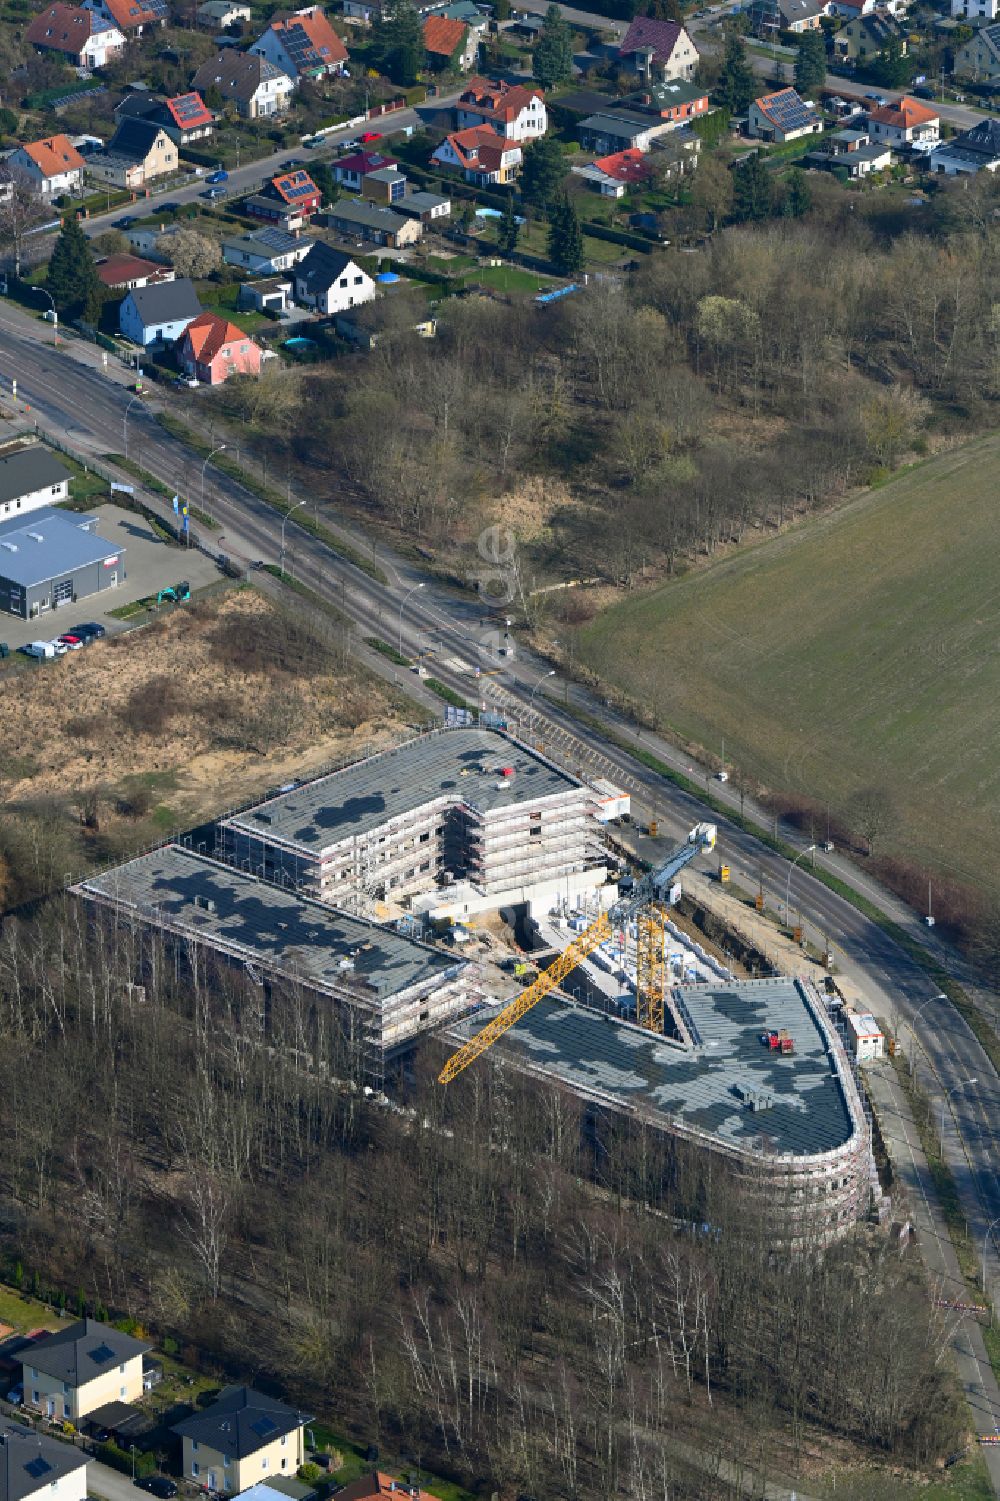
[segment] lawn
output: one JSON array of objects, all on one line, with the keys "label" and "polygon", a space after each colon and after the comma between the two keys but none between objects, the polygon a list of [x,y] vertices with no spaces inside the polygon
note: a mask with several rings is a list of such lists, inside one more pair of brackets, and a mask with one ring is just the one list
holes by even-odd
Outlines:
[{"label": "lawn", "polygon": [[20,1334],[36,1328],[57,1328],[60,1323],[59,1316],[50,1308],[27,1295],[23,1296],[12,1288],[0,1284],[0,1324],[10,1327]]},{"label": "lawn", "polygon": [[1000,437],[994,434],[929,461],[833,512],[609,610],[581,631],[581,654],[588,665],[655,710],[679,735],[719,753],[724,735],[727,762],[773,788],[808,793],[841,809],[857,790],[875,787],[892,806],[896,832],[885,836],[888,848],[1000,894],[1000,655],[997,651],[996,482]]},{"label": "lawn", "polygon": [[477,267],[466,274],[462,280],[471,285],[480,284],[505,292],[519,292],[536,293],[554,285],[552,278],[538,273],[507,265],[497,267]]}]

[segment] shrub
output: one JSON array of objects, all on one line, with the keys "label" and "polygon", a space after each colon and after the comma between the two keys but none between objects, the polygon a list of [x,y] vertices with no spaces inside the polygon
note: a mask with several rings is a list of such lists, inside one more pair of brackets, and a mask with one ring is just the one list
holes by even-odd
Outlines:
[{"label": "shrub", "polygon": [[167,675],[158,675],[133,689],[127,701],[118,711],[119,717],[127,728],[135,733],[155,736],[164,732],[170,721],[182,706],[184,699],[180,686]]}]

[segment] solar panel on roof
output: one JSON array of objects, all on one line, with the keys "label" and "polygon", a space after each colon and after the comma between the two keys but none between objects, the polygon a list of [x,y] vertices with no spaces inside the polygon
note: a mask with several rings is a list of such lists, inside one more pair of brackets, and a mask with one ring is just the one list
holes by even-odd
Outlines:
[{"label": "solar panel on roof", "polygon": [[40,1479],[54,1467],[40,1454],[38,1454],[28,1462],[25,1466],[26,1471],[36,1479]]},{"label": "solar panel on roof", "polygon": [[271,1419],[265,1415],[258,1418],[250,1425],[253,1431],[260,1437],[265,1437],[277,1431],[278,1425]]},{"label": "solar panel on roof", "polygon": [[115,1353],[106,1343],[103,1343],[88,1352],[89,1356],[95,1363],[102,1364],[106,1364],[116,1358]]},{"label": "solar panel on roof", "polygon": [[206,112],[206,107],[197,92],[177,97],[171,101],[172,109],[179,123],[185,124],[196,118],[201,118]]}]

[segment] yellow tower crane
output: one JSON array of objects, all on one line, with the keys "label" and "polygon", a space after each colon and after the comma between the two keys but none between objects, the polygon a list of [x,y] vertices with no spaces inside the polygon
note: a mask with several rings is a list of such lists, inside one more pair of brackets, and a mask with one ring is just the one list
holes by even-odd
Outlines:
[{"label": "yellow tower crane", "polygon": [[633,917],[637,917],[637,1015],[640,1026],[663,1033],[666,980],[664,957],[664,930],[663,905],[675,876],[700,853],[715,848],[717,829],[714,824],[701,823],[691,830],[685,843],[674,849],[655,869],[643,876],[626,896],[620,898],[606,913],[601,913],[585,931],[574,938],[556,960],[449,1059],[438,1078],[445,1085],[477,1059],[566,977],[576,966]]}]

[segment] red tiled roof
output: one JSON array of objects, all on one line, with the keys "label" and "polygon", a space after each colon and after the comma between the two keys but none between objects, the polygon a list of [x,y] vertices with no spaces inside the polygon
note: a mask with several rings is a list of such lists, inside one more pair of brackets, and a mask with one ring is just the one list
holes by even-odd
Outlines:
[{"label": "red tiled roof", "polygon": [[928,124],[939,120],[938,112],[909,97],[904,97],[896,102],[872,108],[868,111],[869,119],[888,126],[909,129],[921,124]]},{"label": "red tiled roof", "polygon": [[337,1493],[337,1501],[380,1501],[380,1498],[391,1496],[397,1501],[404,1501],[408,1497],[415,1501],[435,1501],[430,1494],[417,1487],[411,1488],[402,1482],[380,1472],[374,1471],[349,1483]]},{"label": "red tiled roof", "polygon": [[479,112],[491,118],[505,122],[514,121],[525,107],[529,106],[533,98],[544,100],[543,91],[538,87],[523,85],[510,85],[503,81],[493,82],[477,77],[471,80],[461,95],[460,104],[471,105]]},{"label": "red tiled roof", "polygon": [[423,28],[425,50],[429,52],[449,58],[464,43],[467,29],[462,21],[432,14],[425,20]]},{"label": "red tiled roof", "polygon": [[361,150],[336,160],[331,164],[334,170],[338,169],[351,172],[363,176],[371,172],[387,168],[398,166],[398,160],[389,157],[377,152],[370,152]]},{"label": "red tiled roof", "polygon": [[669,61],[683,28],[679,23],[672,21],[664,21],[646,17],[636,17],[631,23],[619,49],[620,53],[625,54],[639,50],[651,49],[655,60],[664,63]]},{"label": "red tiled roof", "polygon": [[106,7],[114,19],[116,25],[124,32],[141,26],[157,24],[163,18],[161,13],[143,7],[140,0],[105,0]]},{"label": "red tiled roof", "polygon": [[198,92],[193,91],[185,94],[166,99],[165,104],[175,124],[182,129],[192,129],[214,124],[214,116]]},{"label": "red tiled roof", "polygon": [[488,125],[467,128],[449,135],[447,139],[463,167],[492,173],[499,170],[502,164],[502,157],[505,150],[513,149],[513,145]]},{"label": "red tiled roof", "polygon": [[46,178],[84,167],[84,160],[65,134],[60,133],[33,143],[25,144],[22,148]]},{"label": "red tiled roof", "polygon": [[187,325],[184,337],[190,341],[191,351],[195,360],[201,363],[209,363],[223,348],[232,343],[247,341],[248,335],[238,327],[219,315],[209,312],[204,312]]},{"label": "red tiled roof", "polygon": [[308,10],[272,22],[271,30],[278,33],[299,29],[307,36],[310,47],[300,59],[296,53],[293,59],[296,63],[301,62],[305,68],[338,64],[347,60],[348,54],[343,42],[334,30],[322,9],[315,6]]},{"label": "red tiled roof", "polygon": [[99,278],[106,287],[113,288],[123,286],[129,282],[145,278],[150,280],[173,279],[172,272],[161,264],[127,254],[111,255],[97,265],[96,269]]},{"label": "red tiled roof", "polygon": [[629,148],[596,160],[593,165],[608,176],[620,182],[639,182],[651,175],[652,167],[642,152],[635,148]]},{"label": "red tiled roof", "polygon": [[32,44],[77,55],[94,32],[109,29],[109,23],[96,23],[92,11],[58,3],[50,6],[36,16],[26,33],[26,40]]},{"label": "red tiled roof", "polygon": [[320,197],[319,190],[307,171],[297,169],[272,178],[271,184],[283,201],[293,206],[298,206],[311,196]]}]

